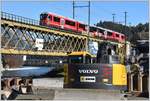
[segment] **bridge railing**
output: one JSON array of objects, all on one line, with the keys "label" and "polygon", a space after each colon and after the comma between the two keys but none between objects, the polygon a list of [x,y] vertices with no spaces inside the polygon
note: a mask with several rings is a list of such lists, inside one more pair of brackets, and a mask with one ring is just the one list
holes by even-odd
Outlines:
[{"label": "bridge railing", "polygon": [[14,21],[23,23],[28,24],[35,25],[39,25],[39,21],[37,20],[32,19],[20,16],[8,13],[4,12],[1,12],[1,19],[11,20]]}]

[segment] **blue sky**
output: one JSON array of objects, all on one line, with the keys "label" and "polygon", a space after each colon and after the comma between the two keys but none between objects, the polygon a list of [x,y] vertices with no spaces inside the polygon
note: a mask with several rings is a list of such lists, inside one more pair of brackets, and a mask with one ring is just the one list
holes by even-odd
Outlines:
[{"label": "blue sky", "polygon": [[[145,1],[141,2],[142,1],[136,2],[135,1],[129,2],[121,2],[99,1],[92,1],[91,4],[91,21],[90,21],[92,25],[95,24],[101,20],[104,21],[112,21],[112,14],[114,13],[116,14],[115,19],[116,22],[122,22],[120,23],[124,24],[124,11],[127,11],[127,24],[131,23],[131,25],[136,25],[139,23],[144,23],[148,22],[148,2]],[[34,19],[39,20],[39,16],[41,12],[51,12],[68,17],[72,18],[72,2],[70,1],[48,1],[50,2],[46,1],[3,1],[2,4],[2,11],[30,18]],[[76,8],[75,11],[75,15],[76,15],[75,19],[87,23],[88,19],[87,17],[88,13],[88,8]],[[76,2],[76,5],[86,5],[89,3],[87,2]]]}]

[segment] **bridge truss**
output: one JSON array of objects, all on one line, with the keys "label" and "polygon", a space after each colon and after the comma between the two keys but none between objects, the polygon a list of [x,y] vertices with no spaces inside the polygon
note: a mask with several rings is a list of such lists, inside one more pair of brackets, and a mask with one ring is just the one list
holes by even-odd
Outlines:
[{"label": "bridge truss", "polygon": [[[62,61],[63,59],[63,62],[67,60],[65,57],[66,57],[68,52],[79,51],[86,51],[88,41],[94,42],[98,42],[99,43],[106,40],[90,36],[87,35],[87,33],[77,33],[60,29],[52,28],[47,28],[49,27],[39,25],[39,21],[19,16],[2,12],[1,13],[1,36],[0,34],[1,40],[1,50],[3,66],[8,64],[11,67],[15,67],[20,66],[24,64],[33,65],[45,65],[45,64],[49,65],[49,64],[54,62],[56,63],[61,60]],[[38,50],[36,46],[36,39],[40,39],[44,40],[42,50]],[[27,60],[25,62],[23,59],[24,56],[27,56]],[[107,40],[107,41],[115,44],[119,44],[121,43],[113,42]]]},{"label": "bridge truss", "polygon": [[[59,29],[51,29],[44,26],[39,25],[39,21],[18,16],[15,15],[2,12],[1,21],[1,53],[8,54],[20,54],[39,55],[45,55],[62,56],[66,56],[67,51],[68,52],[77,51],[85,51],[86,49],[87,37],[89,37],[85,34],[81,35],[82,34],[76,33],[66,32]],[[42,39],[44,39],[43,48],[41,51],[37,51],[36,47],[35,46],[35,42],[37,38]],[[104,40],[102,40],[91,37],[89,39],[92,41],[100,42]]]}]

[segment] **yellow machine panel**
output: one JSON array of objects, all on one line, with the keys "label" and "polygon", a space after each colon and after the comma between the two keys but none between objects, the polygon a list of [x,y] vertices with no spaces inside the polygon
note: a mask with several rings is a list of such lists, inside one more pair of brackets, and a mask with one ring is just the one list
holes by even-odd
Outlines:
[{"label": "yellow machine panel", "polygon": [[64,64],[64,84],[68,84],[68,64]]},{"label": "yellow machine panel", "polygon": [[126,67],[124,65],[118,64],[113,64],[113,72],[112,76],[113,74],[112,78],[113,76],[112,81],[113,79],[112,84],[115,85],[127,85],[127,77],[126,73],[127,75],[126,71]]},{"label": "yellow machine panel", "polygon": [[81,52],[73,52],[67,55],[70,56],[75,56],[82,55],[80,56],[90,55],[90,56],[92,55],[88,52],[84,51],[79,51]]}]

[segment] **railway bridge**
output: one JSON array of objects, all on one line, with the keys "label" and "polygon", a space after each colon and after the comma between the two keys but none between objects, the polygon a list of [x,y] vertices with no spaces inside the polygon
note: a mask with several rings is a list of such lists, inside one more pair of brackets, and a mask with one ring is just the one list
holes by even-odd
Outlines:
[{"label": "railway bridge", "polygon": [[[99,43],[106,40],[104,40],[99,38],[97,38],[90,36],[89,37],[87,33],[77,33],[69,31],[65,31],[60,29],[52,28],[47,28],[49,27],[39,25],[39,21],[37,20],[32,19],[3,12],[1,12],[1,51],[2,55],[8,55],[6,56],[13,55],[21,55],[48,56],[60,57],[67,56],[68,51],[69,52],[78,51],[86,51],[88,41],[94,42],[98,42]],[[42,39],[43,41],[41,50],[38,50],[36,46],[37,40],[38,39]],[[115,44],[121,44],[119,43],[115,42],[111,42]]]}]

